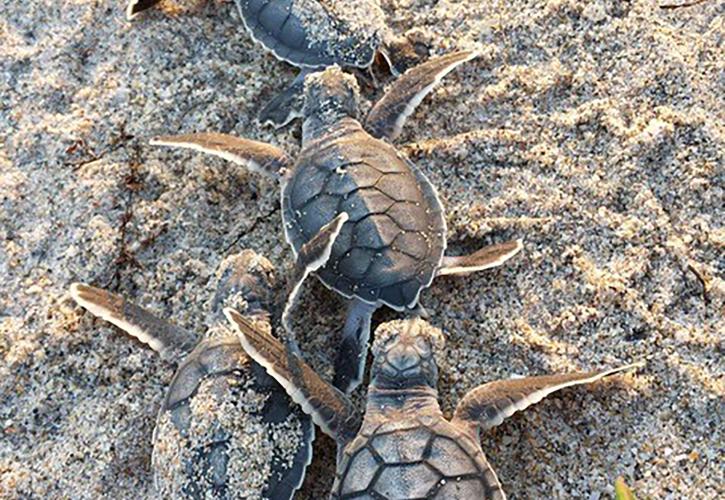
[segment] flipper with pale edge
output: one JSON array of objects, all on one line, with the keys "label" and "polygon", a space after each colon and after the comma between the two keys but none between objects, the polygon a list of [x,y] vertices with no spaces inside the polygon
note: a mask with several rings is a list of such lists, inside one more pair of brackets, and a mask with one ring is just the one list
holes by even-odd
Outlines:
[{"label": "flipper with pale edge", "polygon": [[304,102],[304,79],[310,70],[302,70],[289,87],[276,96],[265,105],[260,112],[258,118],[260,123],[280,128],[286,125],[295,118],[302,116],[302,110]]},{"label": "flipper with pale edge", "polygon": [[332,247],[344,224],[350,218],[346,212],[342,212],[330,222],[322,227],[317,234],[301,247],[296,259],[293,275],[290,281],[292,287],[286,303],[282,317],[283,325],[287,332],[291,332],[289,317],[295,304],[304,281],[309,274],[316,271],[325,265],[331,255]]},{"label": "flipper with pale edge", "polygon": [[356,435],[360,427],[361,417],[347,396],[322,379],[301,359],[272,336],[254,327],[254,325],[235,310],[228,308],[223,311],[231,323],[237,330],[242,346],[252,359],[266,369],[269,374],[283,386],[291,398],[302,407],[303,411],[311,416],[317,425],[339,443],[346,443]]},{"label": "flipper with pale edge", "polygon": [[231,135],[218,133],[198,133],[172,136],[160,136],[149,141],[153,145],[186,148],[217,156],[242,166],[253,172],[261,174],[271,178],[279,178],[280,170],[290,164],[289,156],[282,150],[270,144],[237,137]]},{"label": "flipper with pale edge", "polygon": [[198,335],[171,324],[148,311],[130,302],[126,301],[123,297],[101,289],[80,283],[73,283],[70,289],[71,296],[81,306],[96,316],[113,324],[149,346],[163,357],[170,359],[177,358],[191,350],[199,341]]},{"label": "flipper with pale edge", "polygon": [[127,6],[126,13],[126,17],[128,21],[132,20],[140,13],[158,4],[161,0],[130,0]]},{"label": "flipper with pale edge", "polygon": [[545,397],[559,390],[578,385],[591,383],[611,375],[643,366],[642,362],[607,370],[540,376],[515,379],[494,381],[480,386],[467,393],[456,408],[452,422],[474,426],[478,426],[482,430],[489,429],[498,425],[516,412],[524,409],[540,401]]},{"label": "flipper with pale edge", "polygon": [[393,83],[384,95],[373,107],[367,117],[364,128],[372,135],[379,138],[386,138],[391,141],[397,138],[406,120],[428,94],[445,76],[459,65],[476,57],[478,52],[470,51],[458,51],[428,61],[407,71]]},{"label": "flipper with pale edge", "polygon": [[492,245],[484,247],[469,255],[452,257],[445,256],[437,273],[438,276],[442,275],[457,274],[463,275],[500,266],[521,251],[523,244],[521,240],[512,240],[501,244]]}]

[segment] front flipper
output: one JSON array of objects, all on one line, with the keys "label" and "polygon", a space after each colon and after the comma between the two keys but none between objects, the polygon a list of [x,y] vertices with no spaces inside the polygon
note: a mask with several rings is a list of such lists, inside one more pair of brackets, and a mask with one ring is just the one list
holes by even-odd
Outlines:
[{"label": "front flipper", "polygon": [[133,20],[139,13],[149,9],[154,6],[160,2],[160,0],[130,0],[127,6],[126,13],[126,19],[129,21]]},{"label": "front flipper", "polygon": [[302,109],[304,102],[304,80],[306,75],[311,72],[303,69],[288,88],[276,96],[264,106],[260,112],[258,118],[259,122],[265,125],[271,125],[276,128],[280,128],[286,125],[294,119],[302,116]]},{"label": "front flipper", "polygon": [[373,107],[367,117],[364,128],[372,135],[379,138],[386,138],[392,142],[398,136],[406,120],[430,91],[450,72],[459,65],[476,57],[478,52],[470,51],[459,51],[430,60],[409,70],[394,82],[385,94]]},{"label": "front flipper", "polygon": [[152,139],[149,143],[156,145],[186,148],[214,155],[242,166],[253,172],[262,174],[271,178],[278,179],[280,175],[280,170],[290,165],[290,159],[284,151],[273,145],[220,133],[197,133],[174,136],[162,136]]},{"label": "front flipper", "polygon": [[455,274],[464,275],[500,266],[521,251],[523,247],[522,240],[513,240],[500,244],[492,245],[484,247],[469,255],[453,257],[449,256],[444,257],[442,261],[441,266],[437,272],[437,276]]},{"label": "front flipper", "polygon": [[302,246],[296,258],[292,279],[290,280],[291,288],[282,316],[282,322],[285,329],[288,333],[292,333],[289,317],[295,304],[303,283],[309,274],[316,271],[325,265],[331,255],[332,247],[344,224],[350,218],[346,212],[342,212],[330,222],[322,227],[315,236]]},{"label": "front flipper", "polygon": [[483,430],[489,429],[502,423],[504,419],[540,401],[545,397],[555,392],[568,387],[595,382],[605,377],[628,370],[643,366],[642,362],[607,370],[531,377],[516,379],[494,381],[480,386],[467,393],[457,407],[452,421],[474,427],[478,425]]},{"label": "front flipper", "polygon": [[315,423],[327,434],[341,444],[347,443],[357,434],[361,421],[360,416],[346,395],[322,379],[298,356],[269,334],[257,328],[249,321],[235,310],[227,308],[224,312],[239,334],[242,346],[252,359],[265,368],[270,375],[282,385],[293,400],[301,406],[304,412],[310,415]]},{"label": "front flipper", "polygon": [[109,322],[120,328],[133,337],[148,345],[166,359],[175,359],[188,352],[199,342],[199,336],[193,333],[171,324],[164,320],[157,317],[150,312],[126,300],[121,296],[81,283],[73,283],[70,289],[71,297],[81,306],[96,316]]},{"label": "front flipper", "polygon": [[362,380],[367,356],[372,315],[378,306],[354,299],[349,306],[346,320],[342,335],[342,339],[336,360],[333,385],[340,390],[348,394],[358,386]]}]

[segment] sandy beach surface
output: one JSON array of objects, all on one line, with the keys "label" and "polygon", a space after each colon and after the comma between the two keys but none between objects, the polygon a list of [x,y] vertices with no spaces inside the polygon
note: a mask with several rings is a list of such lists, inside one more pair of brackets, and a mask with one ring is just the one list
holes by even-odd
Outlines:
[{"label": "sandy beach surface", "polygon": [[[666,11],[653,1],[595,0],[520,1],[384,0],[382,6],[397,33],[413,30],[437,55],[459,48],[478,48],[483,54],[448,76],[411,117],[398,143],[438,188],[447,212],[449,254],[462,254],[485,244],[523,237],[526,249],[503,268],[466,277],[441,277],[421,296],[432,323],[446,332],[447,350],[440,383],[441,405],[447,416],[469,388],[493,379],[612,366],[645,359],[646,368],[590,387],[567,390],[510,419],[482,437],[482,446],[511,498],[612,498],[614,478],[622,475],[640,498],[713,499],[725,496],[723,453],[725,292],[725,111],[724,4],[718,0]],[[24,1],[0,0],[0,491],[1,498],[154,498],[151,463],[152,435],[157,411],[176,366],[74,304],[67,291],[78,280],[118,292],[186,328],[204,331],[209,325],[207,302],[214,292],[216,268],[226,255],[251,247],[273,261],[282,280],[293,256],[283,238],[277,185],[234,165],[196,153],[149,146],[151,136],[196,131],[220,131],[271,142],[293,153],[299,149],[300,123],[276,132],[255,122],[258,109],[291,81],[297,71],[257,47],[246,33],[232,1],[167,4],[128,23],[122,0]],[[312,279],[295,320],[308,361],[329,378],[345,303]],[[334,476],[334,443],[318,431],[314,459],[298,499],[324,499]],[[381,93],[361,77],[366,106]],[[374,323],[397,317],[390,311],[379,311]]]}]

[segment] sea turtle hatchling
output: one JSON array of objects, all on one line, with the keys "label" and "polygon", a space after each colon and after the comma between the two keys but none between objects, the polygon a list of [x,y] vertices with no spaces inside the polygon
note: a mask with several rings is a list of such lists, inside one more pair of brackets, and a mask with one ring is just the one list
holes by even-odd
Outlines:
[{"label": "sea turtle hatchling", "polygon": [[[369,68],[378,52],[384,56],[394,73],[399,73],[419,62],[427,50],[420,44],[416,45],[405,36],[395,36],[385,21],[385,16],[378,0],[235,0],[243,22],[251,37],[277,58],[302,69],[290,87],[274,98],[260,111],[259,120],[278,126],[282,126],[298,115],[305,74],[334,64],[352,68]],[[131,0],[127,9],[127,19],[132,19],[140,12],[154,5],[160,0]]]},{"label": "sea turtle hatchling", "polygon": [[225,309],[228,318],[238,330],[243,348],[277,380],[325,432],[335,440],[338,446],[337,471],[331,495],[332,499],[401,500],[424,499],[469,500],[504,499],[503,488],[480,447],[479,432],[501,424],[504,419],[558,390],[576,385],[594,382],[604,377],[640,366],[635,364],[607,370],[542,376],[495,381],[477,387],[463,397],[449,422],[443,417],[437,398],[437,367],[434,357],[443,347],[443,335],[421,319],[395,321],[383,324],[377,329],[373,350],[374,358],[364,418],[360,416],[347,396],[323,380],[302,360],[266,332],[259,329],[233,309]]},{"label": "sea turtle hatchling", "polygon": [[152,459],[156,489],[161,498],[227,499],[242,498],[290,499],[301,484],[305,470],[310,461],[314,428],[309,417],[292,404],[283,389],[243,352],[237,336],[229,330],[220,314],[223,306],[246,306],[247,318],[263,329],[270,329],[264,307],[271,296],[272,264],[248,250],[225,259],[220,267],[218,289],[212,301],[213,319],[222,323],[210,329],[203,337],[175,326],[117,295],[88,285],[75,283],[71,287],[71,295],[77,303],[96,316],[106,320],[148,345],[166,359],[180,361],[160,409],[153,437],[154,445]]},{"label": "sea turtle hatchling", "polygon": [[442,205],[432,184],[414,164],[388,142],[396,138],[407,117],[438,82],[458,65],[475,57],[476,52],[460,51],[432,59],[408,71],[394,82],[386,93],[373,107],[363,126],[358,120],[358,94],[356,80],[335,66],[306,77],[302,148],[295,160],[273,145],[216,133],[203,133],[155,138],[151,144],[191,148],[218,156],[282,181],[282,207],[285,237],[292,247],[296,260],[292,291],[283,316],[285,322],[305,277],[312,272],[328,287],[350,300],[341,346],[336,364],[335,385],[348,393],[361,381],[367,350],[371,316],[378,307],[386,305],[399,311],[416,308],[421,291],[437,276],[449,274],[466,274],[500,265],[522,249],[520,240],[485,247],[470,255],[454,257],[444,255],[446,244],[446,228]]}]

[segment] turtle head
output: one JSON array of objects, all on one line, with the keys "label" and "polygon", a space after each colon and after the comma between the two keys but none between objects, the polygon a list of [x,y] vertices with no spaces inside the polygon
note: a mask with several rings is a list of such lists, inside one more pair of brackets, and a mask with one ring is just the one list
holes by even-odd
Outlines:
[{"label": "turtle head", "polygon": [[267,259],[251,250],[247,249],[239,253],[231,255],[224,259],[217,270],[218,285],[211,306],[214,321],[224,317],[222,310],[228,306],[252,315],[257,314],[266,315],[269,305],[273,300],[275,281],[273,264]]},{"label": "turtle head", "polygon": [[423,386],[437,389],[438,370],[435,357],[437,352],[441,351],[444,345],[444,339],[441,332],[422,319],[413,319],[392,321],[380,325],[375,332],[375,341],[372,348],[374,359],[371,375],[373,386],[378,389],[405,389]]},{"label": "turtle head", "polygon": [[422,33],[417,31],[412,31],[404,35],[396,36],[389,33],[385,37],[379,51],[383,56],[391,70],[395,74],[401,74],[413,67],[418,65],[427,60],[430,54],[429,47],[430,41],[426,39]]},{"label": "turtle head", "polygon": [[351,75],[345,73],[335,64],[322,71],[310,74],[305,77],[303,114],[305,128],[325,129],[345,117],[357,118],[359,101],[359,89],[355,78]]}]

